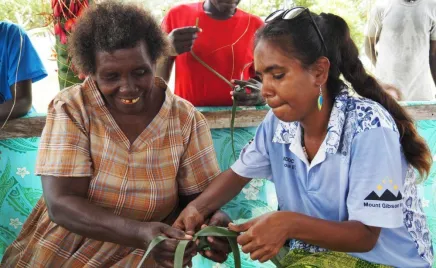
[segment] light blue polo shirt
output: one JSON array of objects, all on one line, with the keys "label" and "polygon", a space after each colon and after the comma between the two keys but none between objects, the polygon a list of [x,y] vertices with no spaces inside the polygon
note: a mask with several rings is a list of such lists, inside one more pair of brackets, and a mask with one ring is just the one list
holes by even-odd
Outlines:
[{"label": "light blue polo shirt", "polygon": [[[298,122],[282,122],[270,111],[257,130],[254,140],[243,149],[237,162],[231,167],[233,171],[244,177],[253,178],[268,178],[275,183],[279,206],[283,210],[293,211],[314,217],[332,221],[359,221],[369,226],[374,226],[382,228],[377,244],[369,253],[348,253],[369,262],[401,267],[431,267],[433,260],[433,250],[429,230],[417,191],[414,169],[406,162],[399,140],[399,133],[391,116],[380,104],[365,98],[350,96],[347,89],[343,89],[336,98],[328,126],[328,133],[318,152],[309,164],[301,146],[301,129]],[[302,248],[314,253],[326,250],[294,239],[290,245],[292,249]]]},{"label": "light blue polo shirt", "polygon": [[47,73],[38,55],[29,38],[23,29],[17,25],[6,22],[0,22],[0,104],[12,98],[10,87],[17,82],[27,80],[38,81],[46,77]]}]

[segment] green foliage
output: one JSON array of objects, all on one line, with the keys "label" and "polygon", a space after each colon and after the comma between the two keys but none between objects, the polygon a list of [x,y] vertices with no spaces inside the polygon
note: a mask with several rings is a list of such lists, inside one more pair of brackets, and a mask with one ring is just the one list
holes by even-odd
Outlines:
[{"label": "green foliage", "polygon": [[248,12],[264,18],[274,11],[278,9],[283,8],[285,0],[269,0],[265,1],[259,0],[241,0],[239,7],[240,8]]},{"label": "green foliage", "polygon": [[242,0],[240,7],[247,11],[262,17],[265,17],[275,10],[282,8],[290,8],[292,5],[297,6],[302,6],[310,8],[311,11],[319,14],[320,12],[328,13],[332,13],[340,16],[346,20],[350,28],[352,38],[360,49],[363,45],[364,39],[364,30],[370,8],[374,4],[376,0],[265,0]]},{"label": "green foliage", "polygon": [[299,6],[304,6],[309,7],[312,12],[318,13],[318,14],[322,12],[327,13],[332,13],[341,16],[346,21],[350,28],[350,32],[353,39],[359,48],[362,48],[364,41],[364,30],[370,8],[375,1],[375,0],[306,0],[294,0],[294,3]]},{"label": "green foliage", "polygon": [[58,76],[59,86],[61,90],[65,88],[81,82],[81,81],[72,69],[71,65],[71,61],[67,52],[67,45],[61,44],[61,43],[58,36],[56,36],[56,43],[55,47],[57,55],[58,65]]},{"label": "green foliage", "polygon": [[[264,18],[273,11],[280,8],[288,8],[293,5],[309,7],[312,11],[317,13],[324,12],[337,14],[345,19],[350,26],[352,37],[358,45],[358,47],[362,47],[364,39],[364,29],[370,7],[374,4],[376,0],[241,0],[239,7],[244,10]],[[7,20],[19,24],[27,30],[43,27],[47,22],[47,18],[41,14],[51,14],[50,0],[0,0],[0,20]],[[196,0],[123,0],[127,2],[135,2],[143,6],[152,12],[158,20],[162,20],[167,11],[173,6],[181,3],[196,2]]]},{"label": "green foliage", "polygon": [[47,22],[47,17],[42,14],[50,14],[51,12],[50,0],[0,0],[0,20],[12,22],[17,24],[23,27],[24,29],[29,30],[46,26]]}]

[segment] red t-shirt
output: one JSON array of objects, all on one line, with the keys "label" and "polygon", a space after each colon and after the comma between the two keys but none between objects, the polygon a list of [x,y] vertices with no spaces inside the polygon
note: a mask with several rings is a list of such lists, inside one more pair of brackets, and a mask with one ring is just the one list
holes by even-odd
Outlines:
[{"label": "red t-shirt", "polygon": [[[263,25],[263,21],[258,17],[238,9],[232,17],[226,20],[217,20],[210,17],[204,12],[203,2],[198,3],[178,5],[170,10],[162,22],[162,29],[169,34],[173,29],[195,25],[198,17],[198,26],[202,29],[194,43],[193,50],[197,56],[228,80],[254,77],[253,58],[253,43],[255,31]],[[230,86],[201,64],[188,52],[177,56],[175,60],[175,93],[196,106],[228,106],[232,105],[230,93]],[[233,42],[233,56],[232,47]]]}]

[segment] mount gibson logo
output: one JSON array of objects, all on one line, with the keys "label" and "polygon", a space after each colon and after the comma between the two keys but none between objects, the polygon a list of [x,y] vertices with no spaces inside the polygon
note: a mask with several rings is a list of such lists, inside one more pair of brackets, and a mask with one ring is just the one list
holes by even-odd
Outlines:
[{"label": "mount gibson logo", "polygon": [[387,208],[397,208],[402,207],[402,202],[401,202],[403,197],[401,193],[398,189],[398,185],[392,185],[394,181],[385,179],[381,182],[387,187],[383,187],[381,183],[377,187],[378,191],[380,191],[384,188],[391,188],[396,191],[398,190],[397,196],[388,189],[387,189],[379,196],[374,190],[365,198],[363,203],[364,207]]}]

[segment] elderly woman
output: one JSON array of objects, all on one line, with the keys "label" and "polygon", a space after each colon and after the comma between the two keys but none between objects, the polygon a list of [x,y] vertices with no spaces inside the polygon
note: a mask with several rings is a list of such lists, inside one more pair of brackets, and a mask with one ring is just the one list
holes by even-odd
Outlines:
[{"label": "elderly woman", "polygon": [[[170,226],[181,209],[204,189],[219,172],[210,133],[205,118],[188,102],[172,94],[163,81],[154,76],[156,61],[164,52],[167,45],[159,26],[149,14],[138,7],[111,2],[105,2],[89,9],[78,21],[74,32],[69,40],[70,50],[75,66],[89,77],[82,84],[74,86],[59,93],[49,105],[46,124],[41,139],[36,171],[42,178],[44,196],[40,199],[24,226],[16,241],[6,250],[2,263],[6,267],[24,266],[32,267],[134,267],[138,265],[150,241],[158,234],[174,238],[161,243],[145,266],[152,267],[157,263],[171,268],[177,239],[190,239],[189,235]],[[193,242],[186,251],[185,265],[189,263],[196,250]],[[213,222],[227,224],[228,219],[225,215],[217,213]]]}]

